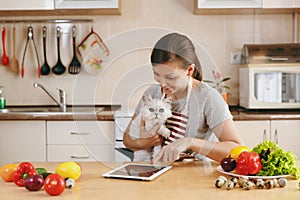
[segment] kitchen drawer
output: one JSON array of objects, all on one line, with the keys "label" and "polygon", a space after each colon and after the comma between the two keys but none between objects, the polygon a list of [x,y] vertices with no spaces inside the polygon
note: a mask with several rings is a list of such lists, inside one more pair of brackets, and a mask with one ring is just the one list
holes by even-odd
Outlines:
[{"label": "kitchen drawer", "polygon": [[114,144],[114,121],[47,121],[47,144]]},{"label": "kitchen drawer", "polygon": [[47,145],[47,161],[50,162],[62,162],[66,161],[85,162],[110,162],[114,161],[114,146],[112,145]]}]

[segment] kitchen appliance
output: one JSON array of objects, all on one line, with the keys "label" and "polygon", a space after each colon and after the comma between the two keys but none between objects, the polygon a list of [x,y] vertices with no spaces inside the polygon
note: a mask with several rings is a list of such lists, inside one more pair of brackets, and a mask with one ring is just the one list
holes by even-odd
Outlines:
[{"label": "kitchen appliance", "polygon": [[125,162],[132,161],[133,159],[133,151],[125,147],[125,146],[123,143],[123,136],[126,129],[129,123],[134,112],[132,111],[118,110],[114,112],[115,128],[115,162]]},{"label": "kitchen appliance", "polygon": [[239,102],[240,106],[249,109],[300,109],[300,44],[296,43],[289,44],[266,44],[244,45],[242,52],[241,67],[239,70],[239,81],[240,85],[239,98],[240,96]]}]

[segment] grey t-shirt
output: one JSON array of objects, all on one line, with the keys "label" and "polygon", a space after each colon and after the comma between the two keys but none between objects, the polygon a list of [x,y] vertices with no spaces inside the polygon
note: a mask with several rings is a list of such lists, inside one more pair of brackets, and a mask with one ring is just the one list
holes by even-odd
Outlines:
[{"label": "grey t-shirt", "polygon": [[[218,92],[218,91],[213,88],[205,83],[201,82],[197,87],[192,90],[188,106],[188,121],[186,133],[186,137],[192,137],[204,139],[210,141],[217,141],[217,138],[213,132],[212,129],[226,120],[232,118],[232,116],[226,103]],[[149,96],[149,95],[153,98],[162,98],[163,95],[159,84],[152,84],[144,93],[144,95]],[[185,107],[186,97],[173,102],[172,103],[172,111],[181,112]],[[140,101],[135,111],[136,115],[138,113],[141,107],[142,101]]]}]

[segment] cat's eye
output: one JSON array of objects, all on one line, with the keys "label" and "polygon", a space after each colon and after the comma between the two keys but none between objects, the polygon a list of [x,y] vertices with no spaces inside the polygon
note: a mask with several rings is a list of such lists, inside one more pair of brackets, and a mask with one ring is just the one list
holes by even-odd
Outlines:
[{"label": "cat's eye", "polygon": [[151,112],[154,112],[154,108],[149,108],[150,113]]},{"label": "cat's eye", "polygon": [[164,110],[165,109],[161,108],[160,107],[159,112],[163,113],[161,112],[164,112]]}]

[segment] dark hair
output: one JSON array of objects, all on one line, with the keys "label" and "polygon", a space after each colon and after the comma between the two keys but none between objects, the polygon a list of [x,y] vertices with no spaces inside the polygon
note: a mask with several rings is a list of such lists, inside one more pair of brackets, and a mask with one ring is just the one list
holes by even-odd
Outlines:
[{"label": "dark hair", "polygon": [[195,52],[195,48],[192,42],[189,38],[184,35],[183,35],[176,33],[171,33],[162,37],[155,45],[151,55],[151,62],[153,66],[156,64],[163,64],[167,62],[172,58],[176,58],[182,61],[184,65],[183,68],[186,69],[191,65],[193,64],[195,65],[195,69],[193,74],[192,77],[201,81],[202,81],[202,69],[198,58]]}]

